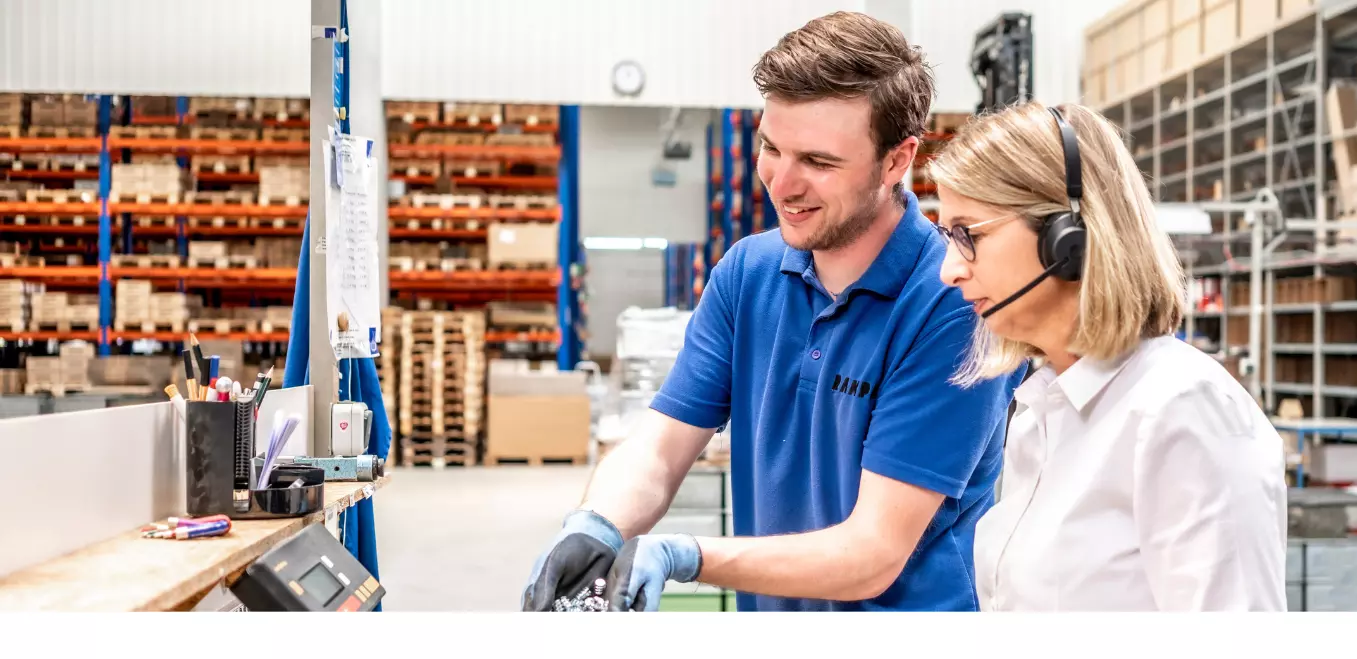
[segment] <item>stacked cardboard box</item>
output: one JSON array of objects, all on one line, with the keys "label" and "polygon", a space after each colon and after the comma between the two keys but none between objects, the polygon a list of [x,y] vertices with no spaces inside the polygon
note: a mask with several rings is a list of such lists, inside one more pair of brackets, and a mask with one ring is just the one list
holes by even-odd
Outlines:
[{"label": "stacked cardboard box", "polygon": [[29,107],[29,124],[33,126],[42,126],[57,127],[65,125],[64,106],[62,99],[59,95],[36,95],[30,98]]},{"label": "stacked cardboard box", "polygon": [[177,101],[174,97],[154,96],[133,96],[132,101],[132,109],[134,116],[174,117],[177,113]]},{"label": "stacked cardboard box", "polygon": [[13,369],[0,369],[0,394],[21,394],[25,393],[26,374],[24,370],[15,368]]},{"label": "stacked cardboard box", "polygon": [[184,171],[174,164],[164,164],[113,164],[112,169],[111,190],[113,202],[123,198],[148,201],[167,197],[170,203],[176,203],[186,188]]},{"label": "stacked cardboard box", "polygon": [[65,126],[91,128],[98,126],[98,102],[92,98],[87,98],[80,95],[67,95],[63,100],[63,122]]},{"label": "stacked cardboard box", "polygon": [[586,386],[586,374],[582,371],[557,371],[553,362],[534,364],[525,360],[494,360],[489,369],[488,421],[484,461],[490,465],[512,462],[535,464],[560,461],[581,464],[587,460],[591,429],[591,408]]},{"label": "stacked cardboard box", "polygon": [[1326,303],[1357,299],[1357,278],[1328,276],[1315,278],[1304,277],[1280,279],[1276,281],[1273,302],[1277,304],[1303,304]]},{"label": "stacked cardboard box", "polygon": [[261,238],[254,241],[253,252],[260,268],[296,268],[299,263],[301,244],[301,240],[294,238]]},{"label": "stacked cardboard box", "polygon": [[35,294],[31,297],[32,315],[31,329],[40,329],[51,326],[59,326],[65,324],[68,302],[68,294],[64,292],[44,292]]},{"label": "stacked cardboard box", "polygon": [[26,393],[50,392],[54,395],[63,395],[68,392],[88,389],[91,385],[89,375],[91,362],[95,353],[94,345],[83,341],[70,341],[62,344],[57,357],[29,357],[26,362]]},{"label": "stacked cardboard box", "polygon": [[271,119],[282,121],[290,119],[309,119],[309,99],[273,98],[255,98],[254,103],[254,116],[256,120]]},{"label": "stacked cardboard box", "polygon": [[189,297],[182,293],[170,292],[168,293],[153,293],[150,297],[149,321],[154,323],[159,327],[167,326],[173,331],[183,331],[183,327],[190,317]]},{"label": "stacked cardboard box", "polygon": [[27,326],[29,315],[29,298],[30,288],[22,280],[12,279],[0,280],[0,329],[11,331],[23,331]]},{"label": "stacked cardboard box", "polygon": [[15,93],[5,93],[0,95],[0,126],[17,126],[21,124],[23,120],[23,95]]},{"label": "stacked cardboard box", "polygon": [[261,205],[276,204],[296,205],[309,198],[309,169],[292,166],[269,166],[259,168],[259,199]]},{"label": "stacked cardboard box", "polygon": [[126,279],[119,279],[116,284],[115,291],[115,301],[114,324],[116,330],[122,331],[128,328],[140,329],[145,323],[151,321],[150,309],[151,305],[152,285],[150,281]]},{"label": "stacked cardboard box", "polygon": [[558,251],[559,229],[555,224],[517,223],[491,223],[488,228],[487,266],[492,269],[507,265],[518,266],[556,266]]}]

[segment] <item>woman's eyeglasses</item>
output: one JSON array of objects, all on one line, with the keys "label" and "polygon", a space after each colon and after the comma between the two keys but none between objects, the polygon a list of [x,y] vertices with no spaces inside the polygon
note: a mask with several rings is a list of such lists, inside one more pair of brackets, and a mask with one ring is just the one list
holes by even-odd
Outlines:
[{"label": "woman's eyeglasses", "polygon": [[943,226],[939,223],[935,224],[935,228],[945,240],[956,245],[959,251],[967,261],[973,262],[976,256],[974,239],[970,230],[1022,216],[1018,212],[968,225],[955,224],[949,228]]}]

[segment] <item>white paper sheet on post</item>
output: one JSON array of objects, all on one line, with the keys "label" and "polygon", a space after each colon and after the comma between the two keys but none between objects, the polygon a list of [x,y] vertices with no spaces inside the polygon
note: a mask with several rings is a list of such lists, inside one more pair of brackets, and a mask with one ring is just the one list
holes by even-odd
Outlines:
[{"label": "white paper sheet on post", "polygon": [[326,254],[328,334],[337,358],[369,358],[378,356],[381,333],[379,285],[377,172],[372,140],[352,135],[337,135],[331,127],[330,140],[323,150],[328,177],[325,250]]}]

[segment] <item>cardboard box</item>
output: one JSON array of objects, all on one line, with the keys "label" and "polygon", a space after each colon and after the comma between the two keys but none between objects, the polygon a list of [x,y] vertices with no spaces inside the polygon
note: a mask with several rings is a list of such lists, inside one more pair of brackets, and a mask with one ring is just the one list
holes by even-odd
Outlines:
[{"label": "cardboard box", "polygon": [[1202,57],[1202,33],[1200,19],[1195,19],[1190,22],[1174,27],[1169,39],[1169,70],[1176,71],[1192,66]]},{"label": "cardboard box", "polygon": [[587,395],[560,396],[506,395],[491,394],[488,399],[488,418],[485,450],[486,462],[492,464],[499,458],[525,458],[529,460],[573,458],[582,461],[588,454],[591,432],[590,400]]},{"label": "cardboard box", "polygon": [[1233,47],[1239,41],[1239,0],[1209,0],[1203,14],[1202,31],[1202,43],[1203,53],[1209,55],[1218,54]]},{"label": "cardboard box", "polygon": [[555,370],[554,363],[535,364],[527,360],[511,359],[494,359],[489,362],[488,387],[490,395],[545,396],[566,396],[587,395],[587,374],[583,371],[563,371]]},{"label": "cardboard box", "polygon": [[1286,19],[1294,18],[1311,11],[1315,9],[1314,0],[1280,0],[1280,14],[1281,18]]},{"label": "cardboard box", "polygon": [[1203,0],[1173,0],[1170,12],[1170,20],[1173,27],[1194,23],[1200,20]]},{"label": "cardboard box", "polygon": [[515,223],[491,223],[488,228],[488,247],[487,262],[492,268],[502,264],[544,264],[552,266],[557,265],[559,230],[555,224]]},{"label": "cardboard box", "polygon": [[1239,30],[1241,39],[1249,39],[1265,34],[1276,26],[1279,16],[1279,0],[1239,0]]}]

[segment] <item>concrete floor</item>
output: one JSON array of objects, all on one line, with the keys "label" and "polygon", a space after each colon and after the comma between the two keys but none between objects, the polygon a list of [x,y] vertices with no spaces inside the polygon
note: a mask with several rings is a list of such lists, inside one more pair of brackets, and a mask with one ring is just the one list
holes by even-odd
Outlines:
[{"label": "concrete floor", "polygon": [[591,467],[554,466],[534,467],[505,467],[443,468],[396,468],[391,482],[377,493],[374,501],[381,580],[387,590],[382,609],[392,611],[516,611],[533,562],[560,526],[563,516],[581,500]]}]

